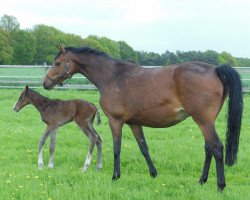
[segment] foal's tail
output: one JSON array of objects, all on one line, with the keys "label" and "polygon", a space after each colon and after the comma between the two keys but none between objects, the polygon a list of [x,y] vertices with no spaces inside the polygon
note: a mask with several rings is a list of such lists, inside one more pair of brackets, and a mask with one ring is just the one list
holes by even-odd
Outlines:
[{"label": "foal's tail", "polygon": [[236,70],[231,67],[227,65],[220,65],[222,66],[216,68],[217,75],[218,75],[223,85],[224,89],[224,97],[229,94],[228,107],[227,127],[226,142],[226,153],[225,164],[229,166],[230,166],[234,165],[237,160],[237,155],[239,143],[239,139],[241,126],[242,114],[243,105],[242,88],[242,83],[240,79],[240,76]]},{"label": "foal's tail", "polygon": [[101,122],[100,114],[97,108],[95,115],[97,118],[97,124],[98,126]]}]

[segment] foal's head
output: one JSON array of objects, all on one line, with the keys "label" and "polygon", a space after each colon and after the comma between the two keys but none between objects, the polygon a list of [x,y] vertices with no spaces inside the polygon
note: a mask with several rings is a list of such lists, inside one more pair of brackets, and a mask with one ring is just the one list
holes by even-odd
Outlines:
[{"label": "foal's head", "polygon": [[24,90],[20,95],[18,100],[14,106],[13,109],[16,113],[17,112],[23,108],[25,106],[29,104],[30,104],[29,91],[29,89],[27,85]]}]

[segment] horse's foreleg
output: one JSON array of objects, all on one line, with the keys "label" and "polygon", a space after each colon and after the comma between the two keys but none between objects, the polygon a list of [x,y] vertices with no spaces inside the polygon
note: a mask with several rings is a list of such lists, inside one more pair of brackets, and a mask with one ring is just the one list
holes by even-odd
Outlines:
[{"label": "horse's foreleg", "polygon": [[157,175],[157,172],[151,159],[150,155],[148,151],[148,147],[144,136],[143,130],[141,126],[133,125],[129,125],[133,133],[135,138],[136,138],[138,144],[141,151],[141,152],[145,158],[149,168],[151,176],[154,177],[158,176]]},{"label": "horse's foreleg", "polygon": [[117,120],[111,117],[109,117],[109,124],[111,129],[113,140],[114,158],[114,168],[112,180],[118,180],[116,179],[120,178],[120,158],[121,144],[122,130],[123,122],[119,120]]},{"label": "horse's foreleg", "polygon": [[50,168],[54,168],[54,156],[55,146],[56,140],[57,130],[53,131],[50,135],[50,157],[48,167]]},{"label": "horse's foreleg", "polygon": [[51,130],[48,126],[46,130],[44,133],[39,142],[38,149],[39,154],[38,155],[38,165],[39,169],[43,169],[42,168],[44,164],[43,159],[43,152],[42,152],[44,144],[46,140],[50,134]]}]

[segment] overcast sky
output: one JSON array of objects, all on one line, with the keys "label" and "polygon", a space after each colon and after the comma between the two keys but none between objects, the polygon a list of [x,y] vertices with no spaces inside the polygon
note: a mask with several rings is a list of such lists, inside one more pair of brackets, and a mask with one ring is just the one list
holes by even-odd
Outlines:
[{"label": "overcast sky", "polygon": [[219,52],[226,51],[237,57],[250,57],[250,0],[120,0],[52,0],[0,0],[0,16],[5,14],[15,16],[18,20],[22,29],[31,28],[35,25],[40,24],[50,25],[67,33],[73,33],[81,36],[84,38],[91,34],[99,36],[105,36],[116,41],[121,40],[125,41],[136,50],[142,50],[162,53],[166,50],[174,52],[177,50],[186,51],[190,50],[203,51],[210,49]]}]

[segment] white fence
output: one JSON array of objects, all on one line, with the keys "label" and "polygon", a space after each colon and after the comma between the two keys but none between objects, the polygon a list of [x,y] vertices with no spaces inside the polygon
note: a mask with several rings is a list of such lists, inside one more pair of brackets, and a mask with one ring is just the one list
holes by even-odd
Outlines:
[{"label": "white fence", "polygon": [[[47,70],[51,66],[43,65],[38,66],[22,65],[0,65],[0,88],[18,88],[22,89],[25,85],[29,85],[32,88],[43,88],[42,83]],[[91,89],[96,89],[96,87],[91,83],[83,76],[79,74],[75,74],[70,80],[65,83],[63,87],[56,86],[55,89],[78,89],[82,90]],[[242,78],[243,86],[243,92],[250,92],[250,67],[236,67],[235,69],[239,72]],[[159,67],[157,66],[143,66],[147,68],[150,67]]]}]

